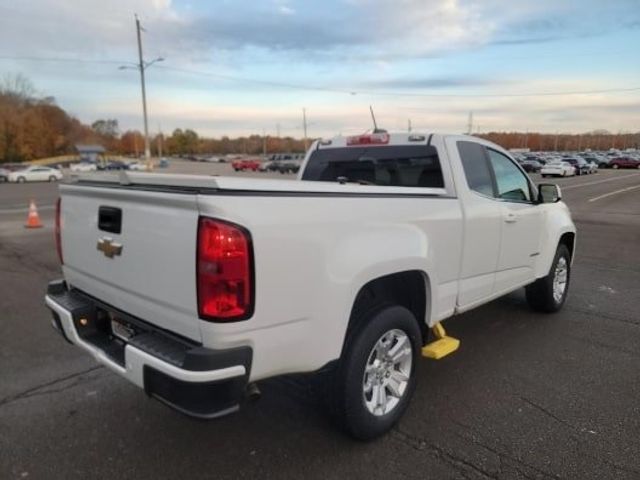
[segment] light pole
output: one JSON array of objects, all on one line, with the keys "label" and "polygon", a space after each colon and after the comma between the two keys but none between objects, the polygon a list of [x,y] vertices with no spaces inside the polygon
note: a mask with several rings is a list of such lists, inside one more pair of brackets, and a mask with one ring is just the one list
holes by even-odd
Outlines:
[{"label": "light pole", "polygon": [[147,169],[151,169],[151,157],[148,124],[147,106],[146,97],[145,70],[156,62],[164,61],[164,58],[160,57],[156,58],[149,62],[144,62],[141,35],[142,28],[137,14],[135,14],[135,18],[137,39],[139,61],[137,64],[123,65],[118,68],[121,70],[135,68],[139,70],[141,82],[142,104],[143,109],[145,152],[145,160],[147,165]]},{"label": "light pole", "polygon": [[303,114],[303,123],[304,139],[304,143],[305,153],[307,152],[308,148],[307,126],[306,113],[306,108],[302,108]]}]

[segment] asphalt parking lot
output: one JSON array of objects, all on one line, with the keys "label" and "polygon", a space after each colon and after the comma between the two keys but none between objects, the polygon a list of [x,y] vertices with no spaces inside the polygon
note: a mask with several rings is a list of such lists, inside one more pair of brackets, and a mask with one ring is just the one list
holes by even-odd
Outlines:
[{"label": "asphalt parking lot", "polygon": [[[446,322],[449,333],[462,341],[459,353],[438,362],[424,360],[419,366],[419,384],[409,410],[392,433],[372,443],[357,443],[335,430],[314,393],[313,382],[295,377],[262,382],[263,399],[244,408],[240,413],[211,422],[193,421],[163,406],[62,340],[51,328],[43,297],[47,282],[60,276],[52,230],[56,184],[0,185],[0,479],[171,478],[334,478],[639,479],[640,471],[640,172],[603,170],[599,174],[558,180],[578,228],[577,252],[568,303],[560,313],[547,316],[529,311],[522,290]],[[36,199],[45,228],[34,230],[23,229],[30,198]],[[181,165],[171,168],[214,173],[233,173],[228,165]]]}]

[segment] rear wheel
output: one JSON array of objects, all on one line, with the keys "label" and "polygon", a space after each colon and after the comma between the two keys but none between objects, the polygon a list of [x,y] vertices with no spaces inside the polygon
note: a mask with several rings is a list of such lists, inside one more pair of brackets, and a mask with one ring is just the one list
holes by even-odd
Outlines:
[{"label": "rear wheel", "polygon": [[335,373],[332,396],[333,410],[339,423],[349,434],[358,439],[366,440],[375,438],[390,430],[403,414],[407,407],[416,385],[415,368],[421,343],[421,333],[414,315],[406,308],[394,305],[388,305],[366,312],[356,324],[360,326],[348,336],[342,358]]},{"label": "rear wheel", "polygon": [[57,180],[57,178],[56,177],[52,175],[52,176],[49,177],[49,182],[56,182]]},{"label": "rear wheel", "polygon": [[566,299],[568,292],[570,280],[571,266],[571,260],[570,253],[566,245],[560,244],[556,252],[549,274],[526,287],[526,297],[529,304],[534,310],[550,313],[556,312],[561,309]]}]

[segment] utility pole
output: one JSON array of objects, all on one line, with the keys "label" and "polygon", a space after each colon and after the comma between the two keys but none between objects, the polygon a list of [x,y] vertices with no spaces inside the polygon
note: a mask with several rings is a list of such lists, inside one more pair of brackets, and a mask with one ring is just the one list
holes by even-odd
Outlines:
[{"label": "utility pole", "polygon": [[304,140],[305,154],[308,149],[307,127],[306,112],[306,108],[303,107],[302,112],[303,110],[303,124],[304,136]]},{"label": "utility pole", "polygon": [[162,157],[163,145],[163,136],[160,124],[158,127],[159,128],[158,143],[158,156],[161,160]]},{"label": "utility pole", "polygon": [[145,158],[147,165],[147,169],[151,169],[151,161],[150,146],[148,128],[148,122],[146,98],[145,71],[145,65],[143,60],[143,56],[141,36],[141,27],[139,19],[136,13],[135,18],[137,37],[139,60],[139,68],[141,80],[141,86],[144,122]]},{"label": "utility pole", "polygon": [[262,133],[263,152],[263,156],[266,160],[267,148],[267,138],[265,134],[265,130],[263,128]]},{"label": "utility pole", "polygon": [[467,135],[471,135],[473,131],[473,112],[471,111],[470,110],[468,118],[468,122]]}]

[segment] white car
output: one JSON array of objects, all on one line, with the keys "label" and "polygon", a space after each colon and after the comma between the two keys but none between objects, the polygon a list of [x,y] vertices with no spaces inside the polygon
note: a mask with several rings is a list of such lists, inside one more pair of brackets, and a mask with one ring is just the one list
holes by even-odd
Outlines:
[{"label": "white car", "polygon": [[133,162],[128,164],[128,170],[137,171],[145,171],[147,170],[147,166],[145,163],[141,162]]},{"label": "white car", "polygon": [[31,166],[24,169],[10,172],[8,176],[8,181],[11,182],[21,183],[28,182],[46,181],[53,182],[63,179],[63,175],[61,171],[57,169],[44,166]]},{"label": "white car", "polygon": [[[65,279],[50,283],[45,302],[54,313],[51,321],[64,338],[168,406],[195,417],[214,418],[236,411],[261,380],[286,374],[321,372],[337,419],[353,437],[370,439],[391,429],[405,411],[419,380],[416,366],[421,357],[437,360],[454,352],[461,342],[445,333],[441,322],[525,286],[530,307],[544,313],[561,309],[568,293],[576,230],[556,184],[535,185],[508,152],[494,144],[472,136],[378,132],[350,137],[337,137],[312,143],[296,180],[195,175],[154,175],[132,172],[106,176],[99,183],[85,179],[61,185],[56,220],[56,244]],[[518,349],[507,349],[501,354],[516,356]]]},{"label": "white car", "polygon": [[568,163],[560,161],[557,161],[552,163],[548,163],[541,168],[540,173],[542,177],[553,176],[560,176],[564,177],[569,176],[573,176],[577,173],[575,167]]},{"label": "white car", "polygon": [[70,168],[70,171],[75,172],[92,172],[97,170],[97,167],[95,163],[89,162],[78,162],[80,163],[71,164],[69,168]]}]

